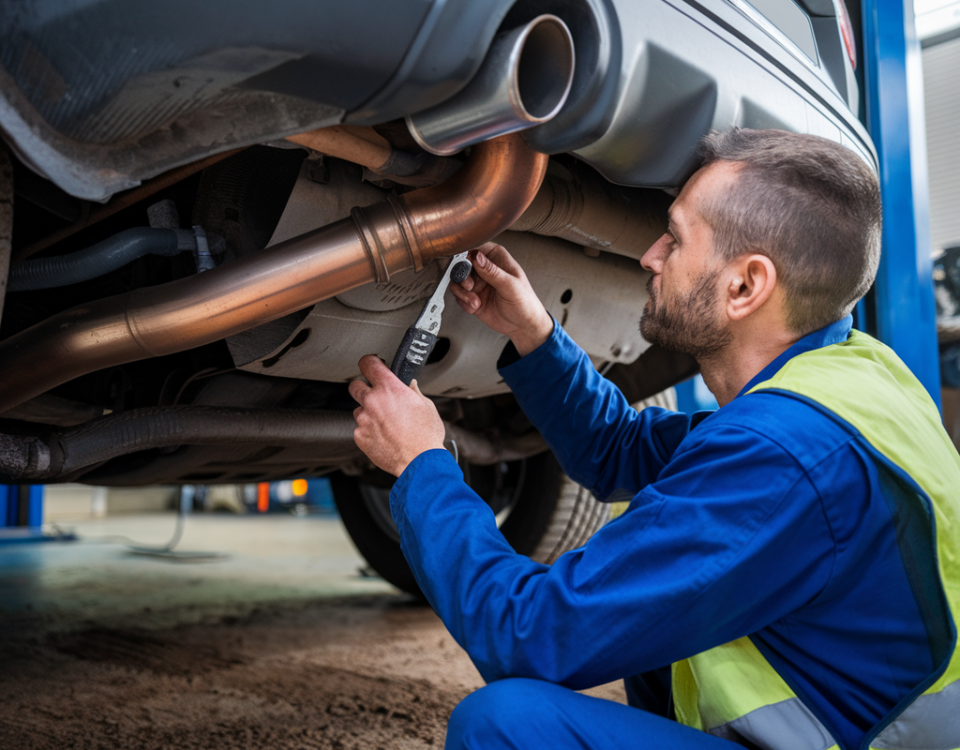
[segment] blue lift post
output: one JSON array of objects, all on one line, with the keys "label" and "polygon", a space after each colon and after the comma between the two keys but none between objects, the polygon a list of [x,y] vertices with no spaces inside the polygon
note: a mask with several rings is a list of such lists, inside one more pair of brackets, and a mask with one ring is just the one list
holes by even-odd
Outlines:
[{"label": "blue lift post", "polygon": [[0,526],[7,528],[40,528],[42,520],[43,485],[0,485],[0,518],[3,522]]},{"label": "blue lift post", "polygon": [[42,533],[41,528],[43,517],[43,505],[44,485],[0,485],[0,544],[39,541],[73,539],[72,535],[49,536]]},{"label": "blue lift post", "polygon": [[863,0],[864,73],[868,129],[877,149],[884,204],[883,251],[876,283],[866,302],[867,330],[893,349],[921,381],[937,405],[941,405],[939,362],[933,289],[921,49],[915,30],[913,0]]}]

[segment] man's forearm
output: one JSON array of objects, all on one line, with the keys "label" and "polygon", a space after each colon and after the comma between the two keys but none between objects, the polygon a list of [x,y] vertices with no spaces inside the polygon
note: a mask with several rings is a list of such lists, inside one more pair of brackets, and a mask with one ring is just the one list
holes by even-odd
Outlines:
[{"label": "man's forearm", "polygon": [[[391,491],[391,510],[400,531],[402,549],[423,592],[454,638],[467,652],[486,682],[516,675],[561,683],[581,688],[607,681],[594,667],[605,648],[596,634],[598,626],[584,617],[583,637],[575,637],[578,647],[545,636],[570,598],[554,582],[541,596],[537,595],[551,568],[515,552],[497,528],[493,512],[462,480],[462,475],[448,452],[432,451],[417,457]],[[572,610],[560,617],[574,627]]]},{"label": "man's forearm", "polygon": [[520,356],[526,356],[544,344],[551,336],[554,330],[555,321],[551,315],[544,310],[544,315],[537,322],[526,328],[511,335],[511,341]]},{"label": "man's forearm", "polygon": [[557,326],[546,341],[526,356],[506,351],[499,364],[501,374],[513,390],[523,410],[547,440],[564,469],[573,479],[605,499],[615,490],[637,491],[657,477],[675,447],[687,432],[689,421],[685,416],[656,409],[639,416],[627,403],[618,389],[598,373],[585,353]]},{"label": "man's forearm", "polygon": [[448,452],[434,449],[418,456],[407,468],[391,491],[391,511],[399,529],[403,551],[430,603],[487,681],[519,675],[560,683],[578,689],[649,670],[753,632],[802,605],[824,589],[832,574],[835,551],[831,529],[824,516],[819,495],[791,454],[750,430],[723,430],[722,439],[701,441],[683,463],[688,468],[643,491],[643,497],[614,523],[603,526],[585,547],[567,552],[549,567],[515,552],[497,528],[493,510],[463,482],[462,473]]}]

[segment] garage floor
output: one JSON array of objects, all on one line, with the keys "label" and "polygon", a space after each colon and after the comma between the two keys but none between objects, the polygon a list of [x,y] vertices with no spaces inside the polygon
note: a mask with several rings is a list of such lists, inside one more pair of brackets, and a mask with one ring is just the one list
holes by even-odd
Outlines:
[{"label": "garage floor", "polygon": [[[164,748],[377,749],[442,747],[446,720],[458,700],[483,683],[477,672],[429,608],[420,606],[382,581],[357,573],[362,564],[335,518],[190,516],[179,550],[227,553],[224,557],[206,562],[175,561],[131,555],[119,541],[120,534],[143,544],[163,544],[174,529],[172,514],[108,518],[73,525],[83,541],[0,546],[0,748]],[[589,692],[622,701],[622,688],[611,684]]]}]

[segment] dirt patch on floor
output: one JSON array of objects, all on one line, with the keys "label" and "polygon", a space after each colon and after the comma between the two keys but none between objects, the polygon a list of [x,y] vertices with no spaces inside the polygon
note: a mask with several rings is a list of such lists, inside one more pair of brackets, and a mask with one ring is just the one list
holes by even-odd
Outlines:
[{"label": "dirt patch on floor", "polygon": [[[192,625],[161,629],[150,628],[150,612],[144,612],[143,627],[116,627],[100,622],[70,627],[37,621],[0,622],[0,664],[0,747],[22,750],[123,748],[127,750],[192,750],[220,748],[290,750],[313,748],[383,750],[442,747],[447,719],[454,706],[483,680],[431,611],[400,596],[371,596],[263,609]],[[617,688],[604,688],[599,694],[616,699],[623,695]]]}]

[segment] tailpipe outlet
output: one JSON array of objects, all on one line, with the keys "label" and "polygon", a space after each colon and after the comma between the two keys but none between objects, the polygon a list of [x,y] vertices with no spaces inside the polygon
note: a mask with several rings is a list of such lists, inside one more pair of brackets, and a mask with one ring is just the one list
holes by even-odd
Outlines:
[{"label": "tailpipe outlet", "polygon": [[524,25],[497,36],[479,70],[466,88],[443,104],[406,117],[408,129],[422,148],[431,153],[442,156],[453,154],[468,146],[502,135],[526,129],[550,120],[561,110],[570,92],[575,66],[573,38],[566,24],[557,16],[544,14]]}]

